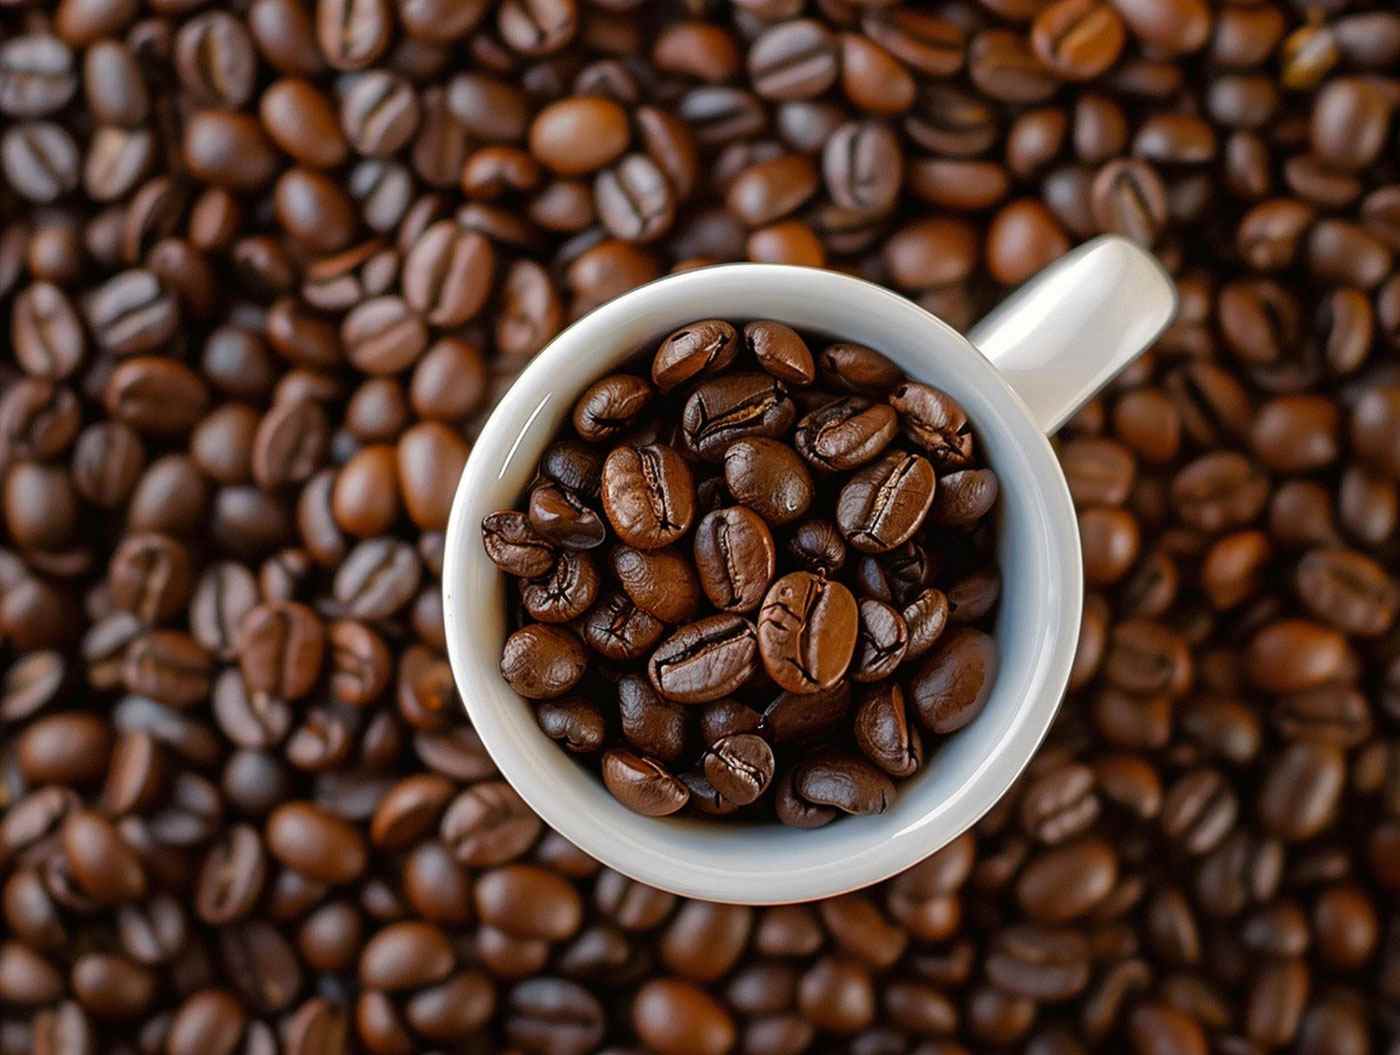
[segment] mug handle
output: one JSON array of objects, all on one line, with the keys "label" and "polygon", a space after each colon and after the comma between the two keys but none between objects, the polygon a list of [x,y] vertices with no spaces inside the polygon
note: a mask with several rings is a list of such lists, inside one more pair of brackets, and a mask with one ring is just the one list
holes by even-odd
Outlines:
[{"label": "mug handle", "polygon": [[1046,267],[985,317],[968,334],[969,340],[994,364],[1026,404],[1040,429],[1052,433],[1158,338],[1176,314],[1178,297],[1174,283],[1156,259],[1131,241],[1115,234],[1093,239]]}]

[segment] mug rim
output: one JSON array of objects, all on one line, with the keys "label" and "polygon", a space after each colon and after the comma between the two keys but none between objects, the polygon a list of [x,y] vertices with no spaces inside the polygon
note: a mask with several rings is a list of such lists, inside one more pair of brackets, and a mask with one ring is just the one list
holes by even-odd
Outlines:
[{"label": "mug rim", "polygon": [[[1009,382],[963,335],[909,299],[873,283],[842,273],[785,265],[725,264],[661,277],[607,302],[564,328],[534,357],[487,419],[457,486],[446,535],[442,580],[444,619],[450,665],[470,720],[501,775],[545,823],[605,865],[641,882],[685,896],[746,904],[777,904],[837,895],[891,877],[952,841],[992,808],[1032,759],[1064,697],[1077,643],[1084,591],[1078,523],[1066,480],[1049,441]],[[488,567],[504,592],[504,578],[480,549],[478,514],[468,514],[474,495],[502,476],[536,420],[556,396],[555,413],[640,344],[616,340],[601,357],[609,361],[586,372],[587,380],[556,391],[555,372],[575,351],[587,356],[592,338],[634,317],[663,290],[673,293],[723,287],[733,282],[768,287],[804,286],[811,296],[826,295],[898,313],[933,336],[935,344],[954,347],[978,377],[969,383],[978,394],[999,403],[1000,428],[1015,436],[1015,449],[1036,465],[1028,476],[1035,517],[1048,550],[1054,550],[1055,597],[1041,603],[1058,624],[1042,633],[1041,654],[1028,678],[1031,694],[975,772],[948,797],[894,831],[836,860],[787,869],[779,858],[732,874],[705,867],[701,855],[673,852],[690,828],[699,842],[721,840],[724,826],[708,819],[641,817],[615,802],[598,779],[543,735],[530,715],[528,724],[549,753],[521,747],[508,714],[496,712],[495,705],[527,707],[499,675],[499,645],[477,640],[467,628],[472,608],[490,606],[465,588],[469,570]],[[588,793],[570,774],[583,777],[623,815],[602,819],[561,800],[549,782],[572,784],[574,792]],[[726,312],[698,293],[690,317],[738,315],[765,318],[763,312]],[[779,881],[778,889],[758,890],[752,885],[757,877]],[[850,818],[830,827],[857,825],[868,818]]]}]

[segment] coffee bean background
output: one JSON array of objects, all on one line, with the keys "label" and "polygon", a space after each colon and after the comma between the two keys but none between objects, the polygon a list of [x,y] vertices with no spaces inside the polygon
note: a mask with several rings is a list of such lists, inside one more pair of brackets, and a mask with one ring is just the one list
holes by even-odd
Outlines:
[{"label": "coffee bean background", "polygon": [[[847,0],[231,0],[22,0],[0,6],[0,314],[9,343],[0,368],[0,637],[0,1052],[240,1055],[372,1052],[916,1053],[1133,1051],[1151,1055],[1387,1052],[1400,1040],[1400,632],[1396,630],[1400,449],[1399,13],[1371,0],[937,0],[917,6]],[[1071,695],[1049,740],[1017,789],[970,833],[897,880],[822,904],[753,910],[681,901],[604,870],[540,826],[498,776],[464,719],[443,655],[438,579],[447,502],[482,415],[525,362],[573,316],[671,269],[742,258],[834,266],[886,283],[962,327],[1073,243],[1112,230],[1149,245],[1179,281],[1182,314],[1153,350],[1064,428],[1058,441],[1079,507],[1090,593]]]}]

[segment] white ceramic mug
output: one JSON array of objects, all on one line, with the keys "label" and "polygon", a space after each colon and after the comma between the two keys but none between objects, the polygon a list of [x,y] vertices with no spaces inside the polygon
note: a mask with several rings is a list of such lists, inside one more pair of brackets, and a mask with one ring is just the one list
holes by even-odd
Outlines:
[{"label": "white ceramic mug", "polygon": [[[879,286],[835,272],[775,265],[734,264],[676,274],[631,291],[574,323],[537,355],[492,413],[461,476],[448,525],[442,582],[447,641],[452,668],[471,721],[505,778],[549,825],[602,863],[643,882],[686,896],[733,903],[782,903],[836,895],[887,878],[947,844],[989,810],[1026,766],[1051,723],[1068,681],[1084,596],[1076,512],[1047,435],[1154,340],[1175,313],[1175,288],[1153,258],[1123,238],[1103,236],[1054,263],[994,311],[965,338],[916,304]],[[865,344],[887,355],[911,376],[951,392],[969,414],[981,453],[999,476],[1001,598],[995,631],[1001,666],[985,709],[969,726],[936,744],[919,774],[899,784],[893,807],[880,816],[844,817],[818,831],[686,817],[652,819],[632,813],[537,727],[532,708],[509,688],[497,669],[506,627],[505,578],[484,555],[480,525],[484,515],[518,503],[540,457],[586,386],[678,327],[703,317],[778,320],[807,332]]]}]

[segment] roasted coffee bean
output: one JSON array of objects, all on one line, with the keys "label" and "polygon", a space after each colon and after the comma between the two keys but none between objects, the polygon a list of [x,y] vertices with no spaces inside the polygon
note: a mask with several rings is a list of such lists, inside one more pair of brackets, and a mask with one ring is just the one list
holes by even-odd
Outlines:
[{"label": "roasted coffee bean", "polygon": [[225,837],[206,852],[196,887],[196,910],[200,918],[213,925],[222,926],[247,915],[252,909],[263,888],[266,877],[267,862],[261,839],[255,829],[244,824],[230,829]]},{"label": "roasted coffee bean", "polygon": [[604,755],[602,765],[603,780],[609,791],[626,807],[645,816],[664,816],[674,813],[684,807],[689,797],[689,791],[684,784],[657,763],[626,751],[612,750]]},{"label": "roasted coffee bean", "polygon": [[[577,176],[597,170],[619,157],[626,149],[630,138],[626,114],[615,102],[602,98],[576,96],[554,102],[540,111],[529,128],[530,150],[560,175]],[[454,108],[459,114],[469,106],[473,114],[510,112],[510,107],[502,108],[494,90],[488,106],[477,107],[473,98],[479,94],[486,100],[486,89],[471,86],[471,99],[465,91],[470,85],[454,83]],[[490,129],[476,129],[481,133]],[[491,121],[500,122],[498,116]]]},{"label": "roasted coffee bean", "polygon": [[788,769],[779,777],[774,799],[775,813],[782,824],[801,829],[811,829],[821,827],[833,821],[838,815],[838,810],[832,806],[813,805],[799,796],[794,787],[794,770]]},{"label": "roasted coffee bean", "polygon": [[894,786],[885,774],[860,758],[850,755],[821,755],[798,764],[794,772],[793,788],[797,794],[810,805],[832,807],[851,814],[877,814],[885,812],[893,802]]},{"label": "roasted coffee bean", "polygon": [[726,195],[726,204],[730,211],[752,227],[763,226],[790,214],[806,202],[817,189],[819,177],[813,161],[801,154],[783,154],[776,157],[753,164],[743,170],[730,186]]},{"label": "roasted coffee bean", "polygon": [[33,121],[14,125],[0,139],[0,167],[12,188],[29,202],[46,203],[54,201],[76,188],[80,174],[78,149],[69,133],[62,126],[49,122]]},{"label": "roasted coffee bean", "polygon": [[720,738],[711,744],[704,758],[704,772],[709,783],[725,800],[738,806],[745,806],[757,800],[766,790],[774,775],[775,764],[772,750],[764,739],[752,733],[738,733]]},{"label": "roasted coffee bean", "polygon": [[523,981],[511,988],[506,1015],[506,1033],[512,1043],[525,1048],[547,1046],[563,1051],[583,1051],[594,1047],[604,1034],[604,1009],[586,988],[558,978],[539,977]]},{"label": "roasted coffee bean", "polygon": [[829,688],[843,677],[853,656],[859,627],[859,615],[854,598],[846,587],[801,570],[782,577],[768,590],[757,620],[760,656],[770,677],[781,687],[794,693],[807,693]]},{"label": "roasted coffee bean", "polygon": [[938,642],[950,620],[951,608],[947,594],[936,588],[929,588],[922,591],[904,607],[901,614],[908,631],[908,640],[904,655],[905,660],[916,658],[924,654]]},{"label": "roasted coffee bean", "polygon": [[674,332],[665,339],[657,351],[651,365],[651,377],[658,389],[665,393],[698,376],[716,373],[727,368],[737,352],[737,337],[733,326],[722,320],[705,320]]},{"label": "roasted coffee bean", "polygon": [[41,651],[31,654],[17,661],[7,669],[0,683],[0,716],[10,722],[17,722],[28,718],[43,709],[61,689],[65,680],[64,659],[57,652]]},{"label": "roasted coffee bean", "polygon": [[579,641],[567,630],[535,623],[515,632],[507,641],[502,654],[501,673],[516,691],[529,699],[551,699],[565,694],[576,685],[586,669],[587,658]]},{"label": "roasted coffee bean", "polygon": [[1300,741],[1292,744],[1280,754],[1267,773],[1260,795],[1258,807],[1260,817],[1269,833],[1288,841],[1296,841],[1311,838],[1326,827],[1333,819],[1345,779],[1342,749],[1330,744]]},{"label": "roasted coffee bean", "polygon": [[881,681],[890,676],[904,659],[910,643],[910,630],[901,613],[882,601],[866,598],[859,602],[859,636],[850,676],[854,681],[864,683]]},{"label": "roasted coffee bean", "polygon": [[660,697],[645,679],[636,675],[627,675],[619,680],[617,688],[619,717],[624,738],[639,752],[667,764],[672,764],[680,760],[686,745],[686,719],[684,707]]},{"label": "roasted coffee bean", "polygon": [[887,125],[866,121],[845,123],[826,139],[822,152],[824,181],[832,200],[843,208],[880,212],[892,206],[898,196],[902,174],[902,152],[897,135]]},{"label": "roasted coffee bean", "polygon": [[284,864],[317,881],[333,884],[350,882],[359,876],[365,868],[366,854],[363,837],[355,827],[312,803],[292,801],[277,808],[268,819],[264,834],[268,851]]},{"label": "roasted coffee bean", "polygon": [[806,99],[820,95],[836,81],[839,70],[838,39],[828,28],[816,20],[799,19],[777,24],[768,29],[753,42],[748,54],[748,68],[755,90],[765,97],[773,99]]},{"label": "roasted coffee bean", "polygon": [[1167,222],[1167,203],[1165,189],[1158,174],[1148,162],[1137,159],[1116,159],[1103,166],[1094,179],[1091,192],[1091,207],[1094,218],[1100,229],[1121,234],[1145,245],[1153,245]]},{"label": "roasted coffee bean", "polygon": [[533,529],[525,515],[514,511],[505,511],[488,515],[482,522],[483,542],[491,558],[503,571],[521,578],[533,578],[547,573],[555,559],[555,553],[549,543]]},{"label": "roasted coffee bean", "polygon": [[700,585],[711,604],[722,611],[743,612],[757,608],[767,592],[775,571],[776,552],[771,533],[761,517],[741,505],[709,512],[697,523],[694,544],[694,562]]},{"label": "roasted coffee bean", "polygon": [[762,716],[752,708],[731,699],[723,699],[701,707],[699,726],[702,739],[707,745],[726,735],[739,732],[749,732],[758,730],[762,724]]},{"label": "roasted coffee bean", "polygon": [[563,487],[545,484],[537,487],[530,493],[528,525],[546,545],[554,544],[571,549],[589,549],[600,545],[606,537],[606,529],[601,517],[573,492]]},{"label": "roasted coffee bean", "polygon": [[35,282],[21,291],[14,301],[11,328],[11,334],[16,358],[25,371],[33,376],[59,379],[72,374],[80,364],[83,356],[85,340],[80,321],[72,303],[59,288],[46,282]]},{"label": "roasted coffee bean", "polygon": [[985,704],[993,682],[997,663],[995,647],[990,637],[981,631],[959,627],[943,635],[910,683],[911,700],[926,728],[933,732],[950,732],[960,728],[977,715]]},{"label": "roasted coffee bean", "polygon": [[1080,834],[1092,824],[1099,814],[1101,801],[1094,793],[1095,774],[1086,767],[1071,764],[1048,772],[1030,783],[1021,802],[1020,817],[1022,829],[1042,843],[1055,844]]},{"label": "roasted coffee bean", "polygon": [[809,510],[814,496],[814,485],[808,470],[790,446],[766,437],[744,437],[732,442],[724,452],[724,479],[730,494],[741,504],[751,509],[772,526],[781,526],[800,518]]},{"label": "roasted coffee bean", "polygon": [[890,404],[903,416],[904,431],[911,441],[927,451],[935,467],[941,470],[955,470],[967,467],[973,455],[973,439],[965,412],[949,395],[929,386],[916,383],[904,383],[889,395]]},{"label": "roasted coffee bean", "polygon": [[686,401],[681,422],[683,436],[688,449],[709,461],[722,461],[728,448],[737,440],[746,437],[777,437],[789,429],[795,416],[795,407],[783,383],[766,374],[737,373],[702,382]]},{"label": "roasted coffee bean", "polygon": [[114,603],[119,607],[131,612],[148,625],[163,622],[185,606],[193,588],[189,553],[184,545],[167,536],[152,533],[128,536],[114,552],[109,570],[109,581]]},{"label": "roasted coffee bean", "polygon": [[[598,572],[592,559],[585,553],[565,552],[560,554],[545,575],[523,584],[521,590],[522,604],[530,616],[542,622],[555,623],[568,622],[580,616],[592,606],[597,597],[600,581]],[[650,565],[655,554],[643,554],[639,551],[628,551],[642,558],[634,564]],[[642,572],[637,572],[649,586],[656,581]]]},{"label": "roasted coffee bean", "polygon": [[603,471],[602,494],[604,510],[612,527],[622,541],[640,549],[653,549],[675,542],[690,528],[694,514],[695,488],[690,470],[671,447],[652,445],[616,447],[607,457]]},{"label": "roasted coffee bean", "polygon": [[962,220],[926,220],[900,228],[891,236],[882,254],[891,281],[904,290],[925,290],[933,285],[949,285],[965,281],[977,260],[977,235],[971,225]]},{"label": "roasted coffee bean", "polygon": [[178,305],[174,297],[163,289],[156,275],[146,270],[131,270],[117,275],[92,293],[85,304],[85,315],[100,348],[119,356],[148,352],[162,344],[172,335],[180,320]]},{"label": "roasted coffee bean", "polygon": [[1242,526],[1257,516],[1268,498],[1268,485],[1263,473],[1246,458],[1235,452],[1221,452],[1201,457],[1183,467],[1172,480],[1172,495],[1183,519],[1190,527],[1209,532]]},{"label": "roasted coffee bean", "polygon": [[1251,680],[1265,691],[1283,693],[1307,691],[1328,683],[1340,675],[1348,661],[1346,640],[1341,634],[1320,624],[1301,619],[1284,619],[1270,623],[1258,630],[1250,641],[1244,658],[1246,672]]},{"label": "roasted coffee bean", "polygon": [[950,473],[940,479],[930,514],[933,521],[944,526],[968,527],[976,523],[988,514],[996,503],[999,492],[998,478],[991,470],[977,469]]},{"label": "roasted coffee bean", "polygon": [[345,613],[354,618],[370,620],[390,617],[404,606],[417,590],[422,574],[421,561],[411,547],[387,538],[362,541],[352,549],[337,572],[333,584],[333,596]]},{"label": "roasted coffee bean", "polygon": [[676,211],[676,195],[666,174],[658,164],[645,154],[628,154],[595,177],[593,192],[597,215],[604,227],[615,237],[636,243],[652,242],[666,233],[674,222]]},{"label": "roasted coffee bean", "polygon": [[362,156],[386,157],[396,152],[410,140],[419,123],[421,112],[418,98],[405,80],[387,70],[370,70],[351,78],[341,99],[340,123],[351,146]]},{"label": "roasted coffee bean", "polygon": [[402,279],[405,298],[411,308],[422,313],[429,323],[441,327],[460,326],[479,312],[490,293],[494,264],[494,253],[490,241],[476,231],[469,231],[452,221],[442,220],[429,227],[415,242],[405,257]]},{"label": "roasted coffee bean", "polygon": [[188,707],[204,699],[209,694],[212,660],[208,653],[190,636],[180,631],[163,630],[151,632],[135,640],[128,646],[123,663],[123,679],[128,690],[176,707]]},{"label": "roasted coffee bean", "polygon": [[0,96],[0,109],[11,117],[20,118],[40,117],[61,109],[77,91],[78,83],[72,50],[62,41],[45,33],[11,38],[0,52],[0,69],[3,73],[3,92]]},{"label": "roasted coffee bean", "polygon": [[603,745],[606,734],[605,718],[599,709],[589,701],[576,696],[563,699],[543,701],[536,709],[536,718],[542,731],[569,751],[577,753],[589,753],[597,750]]},{"label": "roasted coffee bean", "polygon": [[392,30],[392,19],[389,7],[378,0],[317,0],[315,23],[316,40],[325,61],[338,70],[359,70],[369,65],[387,48]]},{"label": "roasted coffee bean", "polygon": [[664,624],[636,607],[623,591],[618,591],[604,597],[585,617],[580,632],[587,644],[602,655],[613,660],[635,659],[646,655],[664,633]]},{"label": "roasted coffee bean", "polygon": [[277,601],[251,608],[238,623],[237,644],[241,669],[248,689],[255,694],[262,693],[288,700],[296,699],[309,693],[318,679],[325,645],[324,625],[311,609],[297,602]]},{"label": "roasted coffee bean", "polygon": [[849,683],[843,680],[829,689],[801,693],[783,692],[766,707],[761,717],[760,727],[775,744],[782,744],[815,738],[834,729],[849,713],[851,704],[851,691]]},{"label": "roasted coffee bean", "polygon": [[1033,24],[1031,42],[1037,56],[1057,75],[1069,80],[1091,80],[1112,66],[1126,41],[1126,33],[1123,19],[1113,7],[1087,0],[1059,0],[1040,12]]},{"label": "roasted coffee bean", "polygon": [[695,572],[690,563],[675,550],[668,549],[645,551],[621,545],[611,552],[609,561],[614,576],[634,603],[642,610],[665,623],[679,623],[687,621],[694,613],[699,603],[700,589]]},{"label": "roasted coffee bean", "polygon": [[1312,550],[1300,560],[1296,573],[1296,587],[1300,600],[1317,617],[1348,633],[1371,637],[1383,633],[1393,624],[1400,601],[1400,595],[1394,582],[1384,569],[1369,558],[1354,550]]},{"label": "roasted coffee bean", "polygon": [[1019,175],[1026,176],[1034,173],[1056,157],[1064,143],[1069,127],[1069,118],[1064,114],[1047,108],[1030,110],[1015,121],[1008,133],[1007,152],[1009,166]]},{"label": "roasted coffee bean", "polygon": [[886,455],[854,475],[842,489],[836,505],[836,521],[848,543],[864,553],[885,553],[904,543],[918,530],[934,501],[936,478],[931,465],[922,456],[905,452],[895,452]]},{"label": "roasted coffee bean", "polygon": [[1130,620],[1119,624],[1112,633],[1104,663],[1104,672],[1109,683],[1126,691],[1144,694],[1163,693],[1173,696],[1181,695],[1190,685],[1193,669],[1183,640],[1162,625],[1146,620]]},{"label": "roasted coffee bean", "polygon": [[856,743],[866,758],[893,777],[907,777],[916,772],[923,763],[923,741],[918,729],[909,724],[903,693],[896,682],[884,682],[864,691],[854,713],[854,732]]},{"label": "roasted coffee bean", "polygon": [[93,812],[75,809],[63,821],[60,838],[68,869],[82,891],[97,904],[112,905],[140,899],[146,892],[148,880],[139,857],[123,840],[115,827],[108,820]]},{"label": "roasted coffee bean", "polygon": [[891,406],[856,396],[838,400],[810,413],[799,421],[794,436],[794,443],[799,453],[814,466],[827,470],[846,470],[856,468],[872,460],[891,442],[896,434],[898,415]]},{"label": "roasted coffee bean", "polygon": [[576,430],[585,441],[599,443],[621,434],[634,424],[651,399],[652,389],[641,379],[629,374],[616,374],[603,379],[588,388],[575,405],[572,419]]},{"label": "roasted coffee bean", "polygon": [[682,627],[671,635],[656,648],[648,662],[648,675],[654,688],[664,697],[683,703],[705,703],[727,696],[752,678],[759,665],[759,637],[752,623],[735,615],[713,615]]},{"label": "roasted coffee bean", "polygon": [[787,552],[802,566],[813,572],[831,577],[844,566],[846,559],[846,546],[836,525],[828,519],[807,520],[798,525],[787,544]]}]

